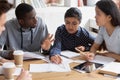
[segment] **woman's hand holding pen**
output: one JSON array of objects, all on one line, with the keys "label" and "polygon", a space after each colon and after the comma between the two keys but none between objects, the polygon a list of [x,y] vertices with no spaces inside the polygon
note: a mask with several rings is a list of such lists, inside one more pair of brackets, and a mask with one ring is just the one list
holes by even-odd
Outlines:
[{"label": "woman's hand holding pen", "polygon": [[59,56],[61,55],[55,55],[50,57],[51,62],[58,64],[60,64],[62,61],[61,57]]},{"label": "woman's hand holding pen", "polygon": [[[91,52],[82,52],[85,50],[84,47],[80,46],[82,47],[75,47],[76,52],[77,51],[85,57],[85,59],[89,61],[89,60],[93,60],[95,56],[95,54]],[[83,49],[84,49],[84,50],[83,51]]]},{"label": "woman's hand holding pen", "polygon": [[93,60],[95,56],[95,54],[91,52],[87,52],[85,55],[85,57],[89,62],[89,60]]}]

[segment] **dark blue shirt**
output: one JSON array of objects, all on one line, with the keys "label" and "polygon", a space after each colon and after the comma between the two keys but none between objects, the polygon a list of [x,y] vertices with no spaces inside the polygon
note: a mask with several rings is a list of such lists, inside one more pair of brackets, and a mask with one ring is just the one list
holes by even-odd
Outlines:
[{"label": "dark blue shirt", "polygon": [[89,34],[89,33],[85,28],[79,27],[77,32],[73,34],[68,33],[65,27],[65,25],[61,25],[63,26],[58,27],[55,35],[55,41],[53,46],[50,52],[51,57],[53,55],[60,54],[62,50],[63,51],[66,50],[75,51],[75,47],[81,46],[85,46],[85,50],[87,51],[91,49],[90,48],[94,41],[94,37]]}]

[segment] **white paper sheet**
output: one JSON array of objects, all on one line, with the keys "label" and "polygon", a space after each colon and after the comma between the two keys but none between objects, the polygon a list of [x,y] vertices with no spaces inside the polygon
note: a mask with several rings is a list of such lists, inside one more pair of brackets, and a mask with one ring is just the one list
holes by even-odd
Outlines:
[{"label": "white paper sheet", "polygon": [[62,50],[61,55],[67,57],[68,58],[72,58],[78,56],[80,56],[80,54],[75,52],[69,51],[63,51]]},{"label": "white paper sheet", "polygon": [[71,71],[70,68],[69,64],[65,63],[59,64],[49,63],[45,63],[47,64],[30,64],[30,72],[66,72]]},{"label": "white paper sheet", "polygon": [[34,59],[41,59],[45,58],[45,56],[38,52],[24,52],[24,60],[36,58]]},{"label": "white paper sheet", "polygon": [[105,65],[111,62],[115,61],[115,59],[110,57],[103,56],[99,55],[96,55],[93,61],[92,59],[90,62],[100,63]]},{"label": "white paper sheet", "polygon": [[120,78],[118,77],[114,80],[120,80]]},{"label": "white paper sheet", "polygon": [[[69,59],[65,57],[61,56],[62,62],[63,63],[67,63],[68,64],[74,61],[71,59]],[[49,58],[49,56],[47,56],[43,59],[41,59],[49,63],[51,62]]]},{"label": "white paper sheet", "polygon": [[119,74],[120,74],[120,63],[118,62],[112,62],[104,66],[101,70],[105,71],[112,72]]},{"label": "white paper sheet", "polygon": [[73,60],[73,62],[78,63],[83,63],[87,61],[83,60]]}]

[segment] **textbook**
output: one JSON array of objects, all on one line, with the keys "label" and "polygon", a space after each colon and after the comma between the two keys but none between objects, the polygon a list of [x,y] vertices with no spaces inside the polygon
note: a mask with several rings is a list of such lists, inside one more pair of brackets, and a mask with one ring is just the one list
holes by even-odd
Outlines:
[{"label": "textbook", "polygon": [[99,73],[108,74],[114,76],[119,76],[120,74],[120,63],[118,62],[112,62],[106,65],[102,68],[100,69]]}]

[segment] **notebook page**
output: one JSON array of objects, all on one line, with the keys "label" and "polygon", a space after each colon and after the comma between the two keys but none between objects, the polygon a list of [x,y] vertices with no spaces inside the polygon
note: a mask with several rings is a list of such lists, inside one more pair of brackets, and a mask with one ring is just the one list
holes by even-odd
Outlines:
[{"label": "notebook page", "polygon": [[99,55],[96,55],[94,59],[95,60],[90,60],[90,62],[93,62],[103,64],[105,65],[111,62],[115,61],[115,59],[110,57],[103,56]]},{"label": "notebook page", "polygon": [[30,72],[66,72],[70,71],[70,67],[69,64],[64,63],[66,64],[58,64],[50,63],[46,63],[44,64],[30,64]]},{"label": "notebook page", "polygon": [[61,55],[67,57],[68,58],[72,58],[78,56],[80,56],[80,54],[75,52],[69,51],[63,51],[62,50]]}]

